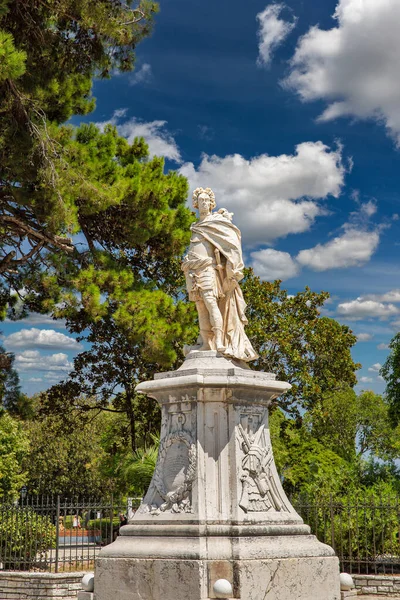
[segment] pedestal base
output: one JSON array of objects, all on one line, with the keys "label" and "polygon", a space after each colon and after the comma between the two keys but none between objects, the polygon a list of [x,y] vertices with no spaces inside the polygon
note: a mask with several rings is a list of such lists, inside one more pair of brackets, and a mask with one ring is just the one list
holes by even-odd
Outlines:
[{"label": "pedestal base", "polygon": [[95,600],[206,600],[214,597],[213,586],[218,579],[227,579],[233,588],[233,598],[245,600],[340,600],[339,565],[332,548],[318,542],[291,505],[282,487],[274,462],[268,426],[268,408],[273,400],[291,386],[276,380],[273,374],[254,372],[212,352],[192,352],[178,371],[160,374],[154,381],[141,384],[137,390],[157,399],[162,406],[162,424],[159,457],[149,490],[130,524],[123,527],[117,540],[102,550],[96,562],[95,581]]},{"label": "pedestal base", "polygon": [[232,561],[216,560],[111,558],[103,558],[96,564],[95,600],[206,600],[216,597],[211,588],[217,579],[227,579],[233,583],[233,598],[245,600],[340,600],[339,565],[337,557],[323,557],[309,557],[239,560]]},{"label": "pedestal base", "polygon": [[216,597],[212,589],[218,579],[227,579],[233,587],[233,598],[245,600],[340,600],[339,563],[331,547],[319,542],[315,536],[309,534],[308,527],[303,524],[257,525],[195,524],[137,523],[121,528],[121,534],[115,542],[103,549],[96,563],[95,586],[95,600],[205,600]]}]

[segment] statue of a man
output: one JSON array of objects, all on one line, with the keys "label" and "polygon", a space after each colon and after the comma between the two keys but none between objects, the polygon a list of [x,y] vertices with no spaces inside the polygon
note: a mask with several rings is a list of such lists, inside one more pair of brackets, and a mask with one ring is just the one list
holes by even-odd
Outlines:
[{"label": "statue of a man", "polygon": [[257,356],[244,330],[244,326],[247,322],[245,315],[246,305],[238,282],[243,278],[243,266],[240,230],[232,222],[232,214],[223,208],[216,212],[212,212],[216,205],[214,192],[209,188],[197,188],[193,193],[193,207],[199,210],[199,221],[191,226],[192,235],[188,253],[184,258],[182,268],[185,274],[189,298],[196,303],[198,313],[201,339],[198,350],[216,350],[223,355],[246,361],[255,360]]}]

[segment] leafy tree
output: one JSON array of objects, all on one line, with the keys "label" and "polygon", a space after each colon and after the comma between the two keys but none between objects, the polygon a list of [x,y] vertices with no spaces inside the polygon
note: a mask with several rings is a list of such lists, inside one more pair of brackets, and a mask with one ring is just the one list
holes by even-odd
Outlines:
[{"label": "leafy tree", "polygon": [[364,391],[358,397],[350,387],[344,387],[336,391],[325,394],[310,410],[303,413],[301,418],[294,419],[286,416],[278,409],[272,412],[270,423],[272,440],[278,471],[283,478],[285,488],[292,493],[307,493],[313,495],[346,494],[351,490],[358,490],[375,485],[378,481],[390,485],[393,493],[400,487],[399,470],[394,461],[399,455],[400,428],[394,430],[391,426],[385,399],[371,391]]},{"label": "leafy tree", "polygon": [[104,451],[101,445],[101,434],[104,424],[98,419],[87,419],[81,415],[76,415],[70,419],[65,415],[50,415],[39,419],[37,414],[33,420],[25,422],[25,430],[29,439],[29,452],[25,457],[22,464],[26,474],[26,484],[30,494],[61,494],[67,496],[78,496],[101,495],[112,490],[112,482],[103,476],[99,467],[100,463],[104,456]]},{"label": "leafy tree", "polygon": [[365,458],[368,454],[381,460],[393,460],[398,456],[400,439],[399,435],[400,429],[393,429],[390,423],[388,403],[385,399],[371,391],[364,391],[358,395],[349,387],[344,387],[339,390],[325,394],[306,417],[314,437],[322,443],[350,462],[357,458]]},{"label": "leafy tree", "polygon": [[[356,457],[356,448],[358,421],[359,414],[357,396],[354,390],[348,386],[343,388],[326,394],[315,404],[305,420],[309,424],[313,437],[326,447],[333,451],[348,462],[354,461]],[[368,449],[363,445],[362,452]]]},{"label": "leafy tree", "polygon": [[[126,424],[129,430],[129,444],[133,452],[139,447],[145,447],[150,441],[151,434],[158,433],[160,424],[160,413],[157,403],[145,396],[135,394],[135,387],[139,381],[152,378],[154,372],[165,369],[165,359],[160,363],[146,361],[146,348],[140,343],[135,343],[132,339],[133,330],[118,323],[112,312],[119,308],[115,301],[107,310],[107,314],[101,319],[90,321],[82,333],[81,328],[88,320],[81,320],[83,310],[80,311],[70,330],[80,332],[77,340],[89,342],[91,347],[77,356],[74,361],[74,368],[66,381],[52,387],[48,392],[46,401],[49,411],[62,410],[67,402],[69,409],[76,409],[81,412],[92,412],[101,409],[105,411],[123,414],[127,417]],[[176,355],[183,359],[179,343],[193,328],[191,317],[190,306],[185,307],[185,311],[180,313],[181,323],[171,323],[171,330],[180,332],[177,338],[170,337],[170,346]],[[151,343],[164,344],[168,341],[165,336],[163,340],[158,339],[159,334],[153,329]],[[187,326],[183,332],[182,316],[186,320]],[[146,312],[144,308],[141,318],[146,319]],[[162,331],[163,325],[161,319],[158,327]],[[175,308],[175,312],[179,317],[179,307]],[[151,327],[151,319],[144,324]],[[148,297],[148,306],[150,307],[151,297]],[[172,303],[170,312],[174,312]]]},{"label": "leafy tree", "polygon": [[398,458],[400,449],[400,425],[393,429],[390,413],[390,405],[386,398],[371,391],[363,391],[357,398],[357,444],[360,455],[365,455],[368,453],[382,461],[392,461]]},{"label": "leafy tree", "polygon": [[389,404],[389,410],[391,419],[394,426],[398,425],[400,421],[400,333],[397,333],[393,338],[389,344],[390,353],[387,358],[380,372],[381,376],[385,379],[386,385],[386,397]]},{"label": "leafy tree", "polygon": [[20,394],[19,378],[17,372],[13,367],[15,356],[11,353],[7,353],[2,345],[0,345],[0,396],[1,406],[4,408],[9,408],[10,402],[12,405],[14,397]]},{"label": "leafy tree", "polygon": [[[87,244],[82,252],[72,256],[48,253],[46,257],[46,271],[26,270],[22,278],[25,287],[34,291],[23,296],[23,310],[52,311],[53,316],[65,318],[68,330],[91,344],[91,348],[76,358],[73,372],[67,382],[52,389],[48,397],[52,410],[67,402],[84,410],[97,409],[125,411],[130,421],[132,448],[136,447],[136,407],[138,400],[134,394],[135,384],[154,370],[170,367],[181,353],[180,345],[194,337],[194,308],[183,301],[183,281],[177,258],[183,251],[189,239],[192,215],[185,206],[187,181],[175,173],[164,174],[162,159],[147,160],[147,146],[138,140],[131,147],[124,139],[119,137],[114,127],[107,127],[103,134],[94,125],[84,125],[74,132],[67,130],[67,137],[74,146],[76,166],[96,190],[92,198],[92,188],[79,186],[80,194],[88,196],[79,218]],[[139,405],[148,407],[147,412],[150,418],[155,406],[142,398]],[[102,205],[98,190],[107,190],[107,201]],[[20,303],[11,312],[14,318],[21,316]]]},{"label": "leafy tree", "polygon": [[270,419],[271,440],[278,472],[282,479],[285,490],[288,494],[305,493],[315,496],[322,496],[327,494],[343,492],[354,480],[355,475],[353,467],[342,457],[322,442],[313,437],[312,433],[299,419],[295,420],[286,417],[279,408],[272,412]]},{"label": "leafy tree", "polygon": [[[81,207],[87,199],[87,194],[77,195],[77,185],[85,186],[85,182],[70,159],[66,132],[57,126],[65,122],[73,115],[85,115],[95,107],[91,89],[93,77],[109,77],[113,69],[129,72],[134,66],[134,51],[136,44],[150,33],[153,15],[158,5],[148,0],[131,1],[113,0],[59,0],[52,2],[38,2],[34,0],[0,0],[0,269],[6,284],[13,286],[14,277],[25,264],[34,268],[40,266],[47,250],[73,255],[76,251],[76,244],[69,237],[80,230],[79,217]],[[87,186],[95,196],[101,196],[98,189],[93,188],[89,179]],[[70,194],[67,184],[73,185]]]},{"label": "leafy tree", "polygon": [[20,381],[18,373],[14,366],[15,357],[13,353],[7,352],[0,343],[0,410],[5,409],[13,416],[18,416],[22,418],[29,418],[32,414],[32,408],[30,399],[24,394],[21,391]]},{"label": "leafy tree", "polygon": [[360,367],[351,358],[351,348],[356,342],[356,338],[350,329],[333,319],[321,316],[319,310],[329,296],[327,292],[316,293],[306,287],[304,291],[292,296],[280,288],[280,281],[264,282],[254,275],[251,270],[247,270],[243,288],[248,307],[247,314],[249,321],[247,332],[260,357],[255,366],[257,369],[276,373],[277,378],[291,383],[292,389],[280,399],[280,405],[287,409],[298,411],[299,406],[307,409],[313,407],[325,393],[340,389],[343,385],[354,386],[356,382],[355,370]]},{"label": "leafy tree", "polygon": [[[115,128],[109,127],[102,133],[92,124],[76,129],[60,125],[74,114],[87,114],[95,105],[90,93],[93,76],[108,77],[112,69],[129,70],[133,67],[135,45],[150,32],[156,5],[146,0],[139,3],[104,0],[94,3],[89,0],[59,0],[49,5],[25,0],[5,3],[0,15],[0,28],[5,32],[1,39],[0,51],[7,55],[0,82],[0,127],[3,135],[0,140],[0,272],[3,278],[0,300],[2,307],[10,300],[10,291],[24,289],[24,297],[10,309],[10,317],[17,319],[30,310],[53,313],[54,317],[66,317],[71,332],[83,335],[89,330],[94,356],[82,355],[77,366],[87,370],[106,351],[95,343],[105,332],[98,329],[101,318],[125,334],[125,346],[132,346],[131,365],[139,353],[141,360],[170,364],[176,356],[175,339],[181,337],[187,308],[169,296],[167,282],[172,257],[181,253],[188,240],[191,215],[184,205],[187,193],[187,180],[173,173],[164,176],[162,159],[148,160],[147,147],[139,138],[131,144],[118,136]],[[129,414],[134,448],[136,435],[133,408],[131,368],[120,373],[117,381],[102,373],[100,404],[105,408],[117,386],[126,384],[114,399],[118,411],[122,405]],[[81,392],[91,391],[95,382],[86,381]]]},{"label": "leafy tree", "polygon": [[400,441],[399,432],[391,428],[388,412],[389,408],[385,399],[371,391],[363,391],[358,397],[352,388],[346,387],[324,395],[306,417],[314,437],[322,443],[350,462],[369,454],[382,460],[391,460],[397,457],[399,449],[398,445]]},{"label": "leafy tree", "polygon": [[19,491],[26,481],[26,474],[21,464],[28,452],[28,440],[25,432],[20,422],[10,416],[6,411],[0,412],[0,498],[18,496]]}]

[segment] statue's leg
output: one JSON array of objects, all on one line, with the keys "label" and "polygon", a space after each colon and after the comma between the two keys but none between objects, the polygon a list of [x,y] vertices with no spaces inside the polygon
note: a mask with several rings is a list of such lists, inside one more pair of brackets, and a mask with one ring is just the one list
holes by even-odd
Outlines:
[{"label": "statue's leg", "polygon": [[212,345],[213,337],[214,337],[212,329],[208,310],[202,299],[195,302],[198,314],[199,321],[200,335],[202,344],[199,350],[211,350],[213,349]]},{"label": "statue's leg", "polygon": [[214,333],[215,343],[217,351],[224,352],[226,349],[223,343],[223,319],[214,293],[210,290],[211,291],[203,291],[203,300],[209,316],[209,320],[211,324],[211,327]]}]

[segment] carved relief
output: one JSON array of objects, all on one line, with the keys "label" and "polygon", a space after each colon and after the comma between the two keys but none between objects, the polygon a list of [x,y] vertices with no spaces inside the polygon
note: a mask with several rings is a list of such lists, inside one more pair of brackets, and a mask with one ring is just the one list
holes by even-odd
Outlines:
[{"label": "carved relief", "polygon": [[185,512],[192,512],[191,501],[191,494],[192,484],[195,478],[197,459],[196,445],[190,432],[183,429],[186,419],[185,413],[181,412],[170,415],[171,425],[176,427],[161,441],[156,469],[153,478],[153,483],[158,493],[164,501],[160,506],[151,506],[150,513],[155,514],[168,511],[176,513]]},{"label": "carved relief", "polygon": [[266,426],[267,410],[261,410],[257,411],[253,409],[247,410],[241,411],[240,420],[237,428],[239,443],[244,454],[242,461],[242,472],[241,476],[242,490],[239,506],[246,512],[263,512],[271,510],[279,512],[287,510],[276,484],[272,470],[273,462],[273,457],[268,430]]}]

